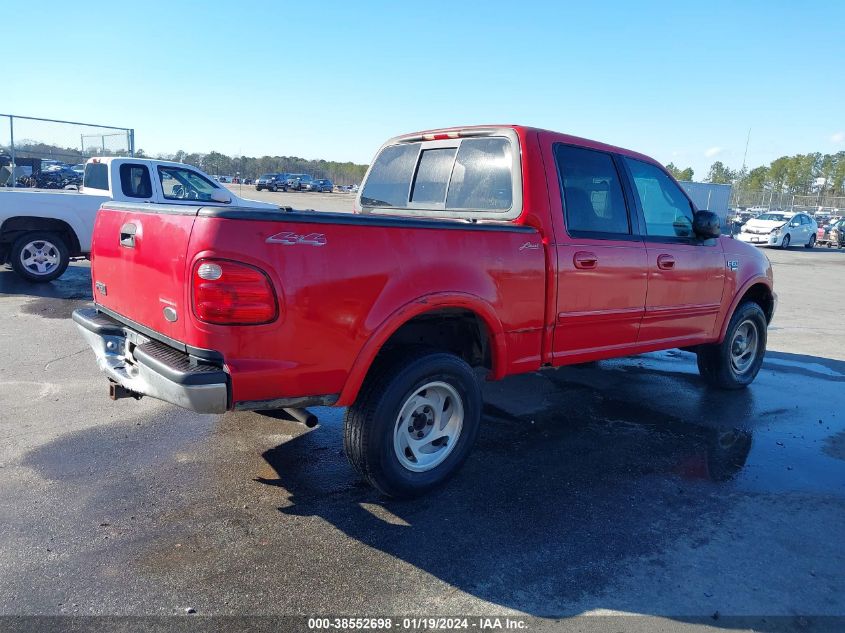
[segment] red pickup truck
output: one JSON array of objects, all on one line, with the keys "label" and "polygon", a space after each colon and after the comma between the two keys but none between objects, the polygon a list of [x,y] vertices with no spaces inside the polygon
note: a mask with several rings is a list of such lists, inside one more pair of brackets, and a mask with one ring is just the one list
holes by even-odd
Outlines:
[{"label": "red pickup truck", "polygon": [[301,417],[305,406],[345,406],[345,451],[362,476],[388,495],[407,496],[421,493],[447,479],[467,457],[479,429],[482,405],[479,381],[569,364],[676,347],[697,351],[699,372],[707,383],[724,388],[740,388],[754,380],[763,360],[768,325],[776,306],[769,260],[755,248],[720,235],[717,216],[697,210],[673,178],[655,160],[628,150],[549,131],[517,126],[492,126],[440,130],[392,138],[379,151],[361,187],[354,214],[201,206],[197,202],[172,205],[105,203],[96,218],[91,259],[95,307],[76,311],[73,317],[111,382],[112,397],[150,396],[203,413],[284,408]]}]

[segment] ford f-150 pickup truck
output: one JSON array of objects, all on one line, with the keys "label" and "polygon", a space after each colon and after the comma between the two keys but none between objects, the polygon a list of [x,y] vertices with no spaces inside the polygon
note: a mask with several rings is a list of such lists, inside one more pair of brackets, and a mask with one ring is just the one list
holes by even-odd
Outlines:
[{"label": "ford f-150 pickup truck", "polygon": [[110,200],[140,203],[166,203],[170,205],[195,205],[201,202],[208,205],[245,206],[275,210],[280,206],[240,199],[194,167],[178,163],[150,159],[105,157],[88,159],[84,169],[83,185],[80,191],[44,191],[0,190],[0,264],[8,262],[19,275],[32,282],[48,282],[60,277],[65,271],[71,258],[89,254],[95,217],[101,204]]},{"label": "ford f-150 pickup truck", "polygon": [[362,185],[354,215],[284,210],[274,213],[224,206],[105,203],[96,218],[93,253],[94,308],[77,310],[73,317],[111,383],[112,397],[151,396],[203,413],[284,408],[301,418],[306,406],[345,406],[345,451],[360,475],[388,495],[408,496],[424,492],[448,478],[466,458],[479,430],[482,406],[479,375],[491,379],[563,365],[677,347],[697,352],[699,371],[707,384],[730,389],[747,386],[758,374],[776,301],[768,258],[749,245],[719,235],[718,217],[697,209],[664,167],[642,154],[554,132],[517,126],[495,126],[439,130],[393,138],[380,149]]}]

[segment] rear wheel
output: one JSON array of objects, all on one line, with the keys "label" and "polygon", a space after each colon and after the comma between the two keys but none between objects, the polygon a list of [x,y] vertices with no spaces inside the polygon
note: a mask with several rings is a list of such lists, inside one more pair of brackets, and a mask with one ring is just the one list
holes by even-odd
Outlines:
[{"label": "rear wheel", "polygon": [[724,340],[720,343],[699,346],[697,352],[698,369],[703,379],[712,386],[727,389],[740,389],[751,383],[759,372],[765,353],[767,334],[767,324],[765,316],[759,304],[750,301],[740,304],[730,320]]},{"label": "rear wheel", "polygon": [[69,250],[63,238],[55,233],[37,231],[24,234],[15,241],[11,249],[10,258],[12,267],[20,276],[29,281],[38,283],[51,281],[61,276],[69,265]]},{"label": "rear wheel", "polygon": [[480,388],[471,367],[455,355],[443,352],[419,350],[379,364],[365,383],[355,403],[346,411],[344,448],[348,459],[365,480],[387,495],[399,497],[410,497],[422,494],[446,481],[465,461],[478,434],[482,404]]},{"label": "rear wheel", "polygon": [[806,243],[805,248],[810,249],[814,248],[816,241],[816,235],[814,234],[812,235],[811,235],[809,240],[807,244]]}]

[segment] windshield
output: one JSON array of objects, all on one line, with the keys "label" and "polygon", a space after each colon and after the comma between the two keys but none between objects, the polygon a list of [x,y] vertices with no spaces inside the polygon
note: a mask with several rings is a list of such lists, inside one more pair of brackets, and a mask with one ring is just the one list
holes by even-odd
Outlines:
[{"label": "windshield", "polygon": [[260,178],[258,179],[264,180],[268,180],[274,177],[274,175],[272,174],[267,174],[260,176]]},{"label": "windshield", "polygon": [[773,213],[765,213],[755,218],[760,220],[777,221],[785,221],[786,219],[785,215],[781,214]]}]

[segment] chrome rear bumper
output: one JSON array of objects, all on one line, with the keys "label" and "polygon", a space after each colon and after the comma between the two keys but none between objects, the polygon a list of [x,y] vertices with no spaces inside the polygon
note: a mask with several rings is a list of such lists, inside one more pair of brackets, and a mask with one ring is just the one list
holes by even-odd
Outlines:
[{"label": "chrome rear bumper", "polygon": [[83,337],[93,350],[100,368],[108,378],[133,394],[148,396],[201,413],[223,413],[228,410],[228,376],[222,367],[199,362],[187,354],[141,334],[93,308],[84,308],[73,311],[73,319]]}]

